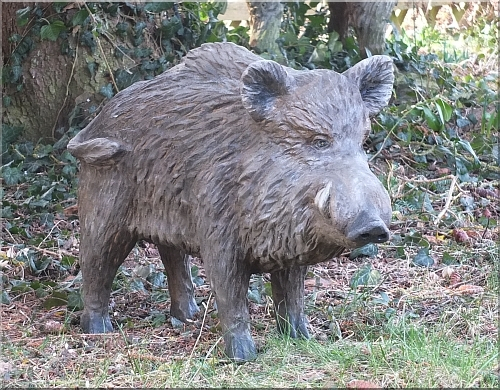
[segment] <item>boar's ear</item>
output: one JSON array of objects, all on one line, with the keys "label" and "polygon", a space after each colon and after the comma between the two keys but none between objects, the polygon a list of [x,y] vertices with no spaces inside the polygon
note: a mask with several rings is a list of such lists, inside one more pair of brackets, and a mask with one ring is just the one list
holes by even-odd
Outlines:
[{"label": "boar's ear", "polygon": [[240,91],[243,105],[248,111],[252,118],[257,122],[270,118],[276,102],[279,97],[287,94],[292,88],[294,83],[294,79],[288,75],[284,67],[273,61],[265,60],[261,60],[250,64],[241,76],[241,84]]},{"label": "boar's ear", "polygon": [[375,115],[384,107],[387,105],[391,96],[394,81],[393,64],[391,58],[383,55],[377,55],[363,60],[343,73],[351,82],[358,86],[363,100],[369,111],[370,116]]}]

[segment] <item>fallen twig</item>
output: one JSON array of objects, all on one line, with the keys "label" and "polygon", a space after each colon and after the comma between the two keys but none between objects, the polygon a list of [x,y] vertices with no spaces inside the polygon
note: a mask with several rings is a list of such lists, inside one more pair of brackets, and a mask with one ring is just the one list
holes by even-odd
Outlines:
[{"label": "fallen twig", "polygon": [[189,357],[189,361],[190,361],[198,344],[201,337],[206,318],[208,311],[208,304],[210,301],[212,296],[212,292],[210,292],[207,302],[207,304],[205,307],[205,312],[203,316],[202,322],[200,327],[200,331],[198,335],[196,340]]},{"label": "fallen twig", "polygon": [[438,225],[441,219],[449,209],[453,195],[453,191],[457,181],[456,177],[452,175],[452,182],[449,189],[444,207],[438,215],[436,219],[433,221],[434,225]]}]

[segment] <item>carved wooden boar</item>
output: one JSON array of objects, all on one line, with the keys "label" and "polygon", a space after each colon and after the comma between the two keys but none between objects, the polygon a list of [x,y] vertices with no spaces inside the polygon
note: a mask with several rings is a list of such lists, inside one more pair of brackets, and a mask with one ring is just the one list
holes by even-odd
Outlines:
[{"label": "carved wooden boar", "polygon": [[78,202],[81,227],[80,261],[83,278],[84,311],[81,317],[81,326],[87,333],[113,332],[108,310],[111,285],[118,268],[139,239],[157,244],[166,271],[171,299],[171,315],[183,321],[193,318],[198,310],[194,297],[187,255],[201,256],[216,300],[224,337],[226,354],[237,362],[255,358],[256,350],[250,332],[247,293],[251,273],[270,272],[278,329],[294,337],[309,336],[303,306],[306,266],[330,259],[345,249],[388,240],[391,209],[389,195],[368,167],[362,143],[370,129],[369,117],[388,103],[393,85],[392,61],[386,56],[375,56],[361,62],[341,75],[329,70],[297,71],[261,58],[231,43],[204,44],[190,52],[181,64],[150,80],[136,83],[116,95],[95,119],[69,143],[68,148],[81,162]]}]

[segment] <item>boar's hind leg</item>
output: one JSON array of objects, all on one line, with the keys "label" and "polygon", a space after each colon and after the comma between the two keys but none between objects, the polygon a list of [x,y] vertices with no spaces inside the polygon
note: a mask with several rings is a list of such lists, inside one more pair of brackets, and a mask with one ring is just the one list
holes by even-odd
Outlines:
[{"label": "boar's hind leg", "polygon": [[171,299],[171,307],[170,312],[171,316],[183,322],[192,319],[199,310],[194,298],[194,290],[191,275],[189,256],[185,255],[182,251],[168,246],[158,245],[158,249],[167,275],[169,292]]},{"label": "boar's hind leg", "polygon": [[274,272],[271,273],[271,278],[272,292],[276,318],[278,329],[280,333],[288,335],[293,338],[301,337],[310,338],[307,327],[308,323],[304,313],[304,281],[307,270],[307,266],[300,266]]},{"label": "boar's hind leg", "polygon": [[122,232],[118,232],[114,234],[108,234],[104,237],[94,238],[82,231],[80,246],[80,263],[83,279],[83,289],[82,296],[84,304],[84,310],[80,319],[80,324],[84,332],[89,333],[100,333],[113,332],[113,328],[110,320],[108,307],[113,280],[119,267],[133,247],[136,241],[128,233]]}]

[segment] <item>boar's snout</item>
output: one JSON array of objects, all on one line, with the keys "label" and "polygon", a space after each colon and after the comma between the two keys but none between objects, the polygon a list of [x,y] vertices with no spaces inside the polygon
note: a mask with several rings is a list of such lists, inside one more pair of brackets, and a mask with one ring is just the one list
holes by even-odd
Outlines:
[{"label": "boar's snout", "polygon": [[381,243],[389,240],[390,236],[389,227],[392,212],[388,193],[372,173],[363,174],[358,171],[358,176],[348,171],[349,175],[344,175],[343,179],[337,179],[335,186],[331,180],[317,192],[314,201],[320,212],[343,236],[344,245],[349,248],[360,247],[370,243]]},{"label": "boar's snout", "polygon": [[387,241],[390,235],[389,231],[385,223],[380,219],[370,220],[370,216],[366,213],[360,213],[353,222],[349,224],[346,230],[346,236],[348,240],[352,242],[358,247],[364,246],[369,243],[381,243]]}]

